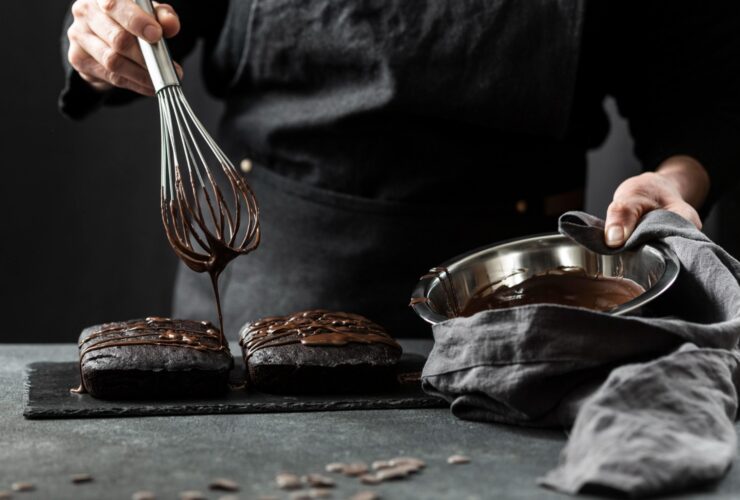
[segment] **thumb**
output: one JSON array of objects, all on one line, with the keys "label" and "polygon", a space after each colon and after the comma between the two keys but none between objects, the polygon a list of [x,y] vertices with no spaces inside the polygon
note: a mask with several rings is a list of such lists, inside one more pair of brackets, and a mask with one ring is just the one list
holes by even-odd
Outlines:
[{"label": "thumb", "polygon": [[637,222],[643,214],[644,210],[641,204],[637,202],[628,203],[617,199],[610,204],[607,210],[607,215],[605,225],[605,241],[608,247],[619,247],[623,245],[635,229]]},{"label": "thumb", "polygon": [[163,34],[165,38],[170,38],[174,36],[179,32],[181,27],[179,17],[176,13],[173,7],[167,4],[162,4],[155,2],[153,3],[157,19],[162,27]]}]

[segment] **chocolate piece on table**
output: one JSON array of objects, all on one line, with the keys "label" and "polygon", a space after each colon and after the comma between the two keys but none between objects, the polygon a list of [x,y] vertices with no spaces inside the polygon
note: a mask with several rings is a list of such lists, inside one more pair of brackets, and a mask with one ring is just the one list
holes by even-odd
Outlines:
[{"label": "chocolate piece on table", "polygon": [[79,341],[81,386],[75,392],[88,392],[94,397],[104,399],[131,399],[172,398],[216,395],[228,390],[228,376],[234,362],[227,344],[218,330],[211,323],[188,320],[175,320],[153,317],[144,319],[103,324],[87,328],[81,333]]},{"label": "chocolate piece on table", "polygon": [[401,347],[383,328],[364,317],[355,314],[320,310],[310,310],[287,316],[268,317],[245,325],[240,332],[240,343],[249,379],[249,385],[261,391],[281,393],[314,393],[359,392],[370,391],[396,385],[396,366],[402,354]]}]

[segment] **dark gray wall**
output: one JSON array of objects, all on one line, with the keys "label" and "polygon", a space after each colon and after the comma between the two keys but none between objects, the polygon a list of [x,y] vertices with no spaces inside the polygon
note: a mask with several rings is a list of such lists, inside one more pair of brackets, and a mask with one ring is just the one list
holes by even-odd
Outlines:
[{"label": "dark gray wall", "polygon": [[[176,259],[166,243],[159,218],[159,129],[156,99],[144,99],[124,109],[107,109],[82,122],[72,122],[58,115],[56,100],[63,83],[58,40],[67,3],[59,0],[32,7],[24,2],[8,2],[0,16],[0,36],[5,49],[3,77],[0,86],[0,135],[5,179],[0,184],[3,216],[0,261],[3,266],[3,327],[0,342],[73,341],[83,326],[99,322],[157,314],[168,314]],[[197,66],[187,65],[188,92],[198,113],[212,126],[219,105],[204,101]]]},{"label": "dark gray wall", "polygon": [[[0,143],[2,147],[4,180],[0,184],[3,218],[0,257],[3,276],[2,308],[4,324],[0,342],[73,341],[83,326],[105,321],[168,313],[176,258],[167,246],[160,223],[158,208],[159,158],[158,114],[155,99],[146,99],[124,109],[104,110],[82,123],[69,122],[57,113],[56,99],[63,82],[59,51],[60,25],[68,5],[63,1],[29,5],[26,1],[4,3],[0,23],[0,37],[5,50],[3,77],[0,81]],[[614,121],[613,132],[605,146],[590,156],[590,187],[587,205],[596,213],[602,214],[618,181],[637,171],[637,164],[630,155],[631,143],[626,128],[609,102]],[[186,94],[211,131],[221,106],[206,97],[201,89],[196,57],[186,64]],[[716,218],[714,235],[732,249],[737,249],[737,226]],[[726,201],[725,220],[737,214],[736,196]]]}]

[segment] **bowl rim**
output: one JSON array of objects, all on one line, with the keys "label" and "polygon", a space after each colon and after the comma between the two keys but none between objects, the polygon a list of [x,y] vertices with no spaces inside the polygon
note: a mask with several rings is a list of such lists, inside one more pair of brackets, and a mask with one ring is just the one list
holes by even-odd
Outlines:
[{"label": "bowl rim", "polygon": [[[664,272],[651,288],[639,296],[619,306],[603,313],[618,316],[636,310],[661,295],[674,283],[678,276],[680,268],[680,262],[676,254],[669,246],[662,242],[657,241],[643,244],[636,248],[650,247],[659,253],[664,258],[665,266]],[[432,325],[438,324],[451,318],[438,313],[432,309],[427,301],[414,302],[415,300],[424,299],[435,281],[440,278],[432,274],[428,274],[420,278],[413,290],[411,298],[411,306],[414,312],[422,319]],[[579,245],[576,241],[558,232],[547,232],[523,237],[513,238],[482,246],[456,256],[435,267],[449,268],[480,253],[516,243],[546,239],[564,239]],[[619,255],[617,254],[599,254],[603,255]]]}]

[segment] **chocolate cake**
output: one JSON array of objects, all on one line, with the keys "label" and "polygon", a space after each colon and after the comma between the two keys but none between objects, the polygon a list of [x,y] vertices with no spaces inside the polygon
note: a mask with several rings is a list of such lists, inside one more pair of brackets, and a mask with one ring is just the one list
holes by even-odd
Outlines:
[{"label": "chocolate cake", "polygon": [[246,366],[249,386],[261,391],[280,393],[309,393],[360,392],[380,389],[396,383],[395,369],[402,352],[400,345],[380,326],[360,315],[322,310],[310,310],[287,316],[268,317],[245,325],[240,332],[240,342]]},{"label": "chocolate cake", "polygon": [[234,363],[226,342],[218,329],[208,322],[152,318],[110,323],[89,327],[82,331],[79,340],[81,385],[75,392],[87,392],[94,397],[104,399],[128,399],[171,398],[216,395],[228,389],[228,374]]}]

